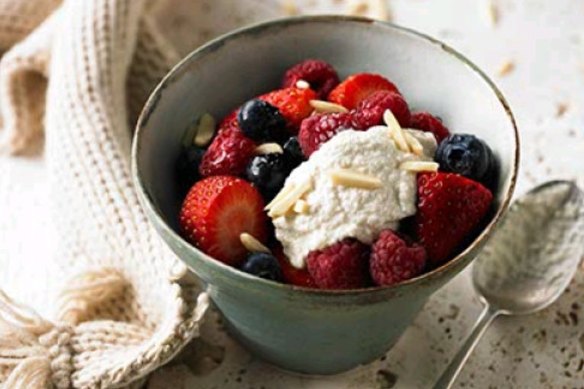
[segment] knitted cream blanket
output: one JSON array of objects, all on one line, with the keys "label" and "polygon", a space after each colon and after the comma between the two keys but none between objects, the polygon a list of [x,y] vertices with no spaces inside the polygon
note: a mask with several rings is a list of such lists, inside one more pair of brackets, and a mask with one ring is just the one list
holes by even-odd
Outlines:
[{"label": "knitted cream blanket", "polygon": [[0,108],[4,151],[26,154],[38,146],[44,128],[46,157],[55,223],[58,233],[58,266],[48,277],[58,277],[63,285],[57,317],[49,321],[0,292],[0,380],[5,388],[83,388],[124,386],[136,381],[171,358],[198,333],[200,320],[208,305],[205,294],[198,294],[197,286],[186,270],[163,245],[147,222],[138,202],[130,177],[131,126],[149,91],[177,58],[157,33],[152,21],[145,16],[146,0],[61,0],[0,0],[0,50],[5,52],[0,63]]}]

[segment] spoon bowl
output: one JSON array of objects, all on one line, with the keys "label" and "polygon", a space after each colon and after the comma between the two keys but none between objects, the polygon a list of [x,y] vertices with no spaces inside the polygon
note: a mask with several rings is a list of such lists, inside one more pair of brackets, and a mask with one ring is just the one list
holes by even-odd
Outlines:
[{"label": "spoon bowl", "polygon": [[552,181],[536,188],[515,202],[502,223],[501,227],[479,257],[473,267],[473,283],[478,293],[492,308],[503,314],[528,314],[545,308],[558,298],[572,279],[584,250],[584,230],[583,195],[574,183],[566,181]]}]

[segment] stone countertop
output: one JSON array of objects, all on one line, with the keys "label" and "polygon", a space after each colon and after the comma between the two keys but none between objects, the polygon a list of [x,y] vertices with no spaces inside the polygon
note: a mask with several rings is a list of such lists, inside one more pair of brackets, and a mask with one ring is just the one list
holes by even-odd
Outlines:
[{"label": "stone countertop", "polygon": [[[431,0],[389,0],[388,5],[394,22],[425,32],[445,41],[466,55],[493,77],[508,99],[517,118],[522,137],[522,162],[517,193],[521,193],[538,183],[551,179],[575,179],[584,187],[584,42],[582,24],[584,2],[573,0]],[[199,340],[176,361],[154,373],[148,384],[149,389],[181,388],[429,388],[458,348],[480,313],[481,305],[474,295],[467,270],[433,296],[416,320],[392,350],[380,360],[342,375],[323,378],[312,378],[284,373],[253,358],[219,330],[218,317],[212,314],[204,328],[205,342]],[[580,271],[565,294],[552,307],[532,316],[497,319],[483,338],[465,367],[456,385],[460,388],[584,388],[584,271]],[[47,190],[42,168],[43,160],[0,159],[0,231],[0,279],[6,291],[44,313],[52,297],[40,288],[32,290],[22,282],[24,275],[41,283],[43,271],[51,262],[42,255],[51,250],[50,226],[43,195]],[[295,9],[290,6],[284,7],[276,1],[244,0],[165,0],[166,4],[157,10],[158,17],[168,28],[168,35],[184,54],[213,36],[250,22],[286,15]],[[351,5],[341,0],[295,0],[298,10],[303,13],[346,12]],[[496,4],[498,22],[493,24],[489,4]],[[39,237],[33,246],[27,243],[31,236]],[[503,76],[502,67],[514,68]]]}]

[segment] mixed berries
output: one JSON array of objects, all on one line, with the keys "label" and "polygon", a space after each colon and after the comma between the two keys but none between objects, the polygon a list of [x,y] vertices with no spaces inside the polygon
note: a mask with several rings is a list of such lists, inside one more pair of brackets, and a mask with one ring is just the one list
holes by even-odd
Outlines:
[{"label": "mixed berries", "polygon": [[[397,284],[418,276],[449,261],[475,237],[490,211],[499,167],[494,153],[483,140],[468,134],[451,134],[441,119],[427,112],[411,112],[406,100],[394,83],[382,75],[370,73],[353,74],[341,81],[334,67],[322,60],[310,59],[293,66],[284,74],[280,89],[253,98],[236,108],[219,122],[208,145],[194,144],[188,139],[176,165],[179,185],[187,192],[178,219],[184,238],[216,260],[261,278],[309,288],[332,289],[354,289]],[[383,124],[385,111],[390,111],[401,127],[432,133],[438,145],[434,158],[439,167],[438,172],[417,172],[416,214],[403,223],[399,230],[386,229],[372,242],[366,244],[349,236],[329,246],[310,252],[305,259],[306,267],[299,269],[291,265],[280,244],[273,236],[273,226],[266,212],[266,206],[277,199],[290,173],[339,132],[348,130],[363,131]]]}]

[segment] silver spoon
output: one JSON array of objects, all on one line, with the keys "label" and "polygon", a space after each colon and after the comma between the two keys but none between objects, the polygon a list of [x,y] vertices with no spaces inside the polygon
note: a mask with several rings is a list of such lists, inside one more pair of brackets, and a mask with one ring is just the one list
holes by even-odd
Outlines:
[{"label": "silver spoon", "polygon": [[473,285],[485,307],[467,339],[435,385],[434,389],[446,389],[451,387],[471,353],[489,325],[499,315],[515,315],[528,314],[544,309],[555,301],[567,287],[574,275],[584,252],[584,196],[574,183],[566,181],[552,181],[535,188],[514,203],[500,226],[473,266]]}]

